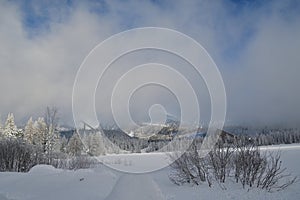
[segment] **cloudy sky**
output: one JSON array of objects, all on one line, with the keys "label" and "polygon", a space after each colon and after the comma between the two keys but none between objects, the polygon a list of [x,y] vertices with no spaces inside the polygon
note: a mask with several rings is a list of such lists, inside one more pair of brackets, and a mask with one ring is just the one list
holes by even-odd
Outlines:
[{"label": "cloudy sky", "polygon": [[[149,26],[170,28],[181,32],[193,38],[205,48],[218,66],[224,81],[227,95],[227,122],[237,124],[282,125],[295,126],[300,124],[300,89],[299,85],[300,65],[300,2],[296,0],[279,0],[261,1],[257,0],[202,1],[196,0],[182,1],[178,0],[170,1],[149,0],[137,1],[132,0],[120,1],[98,0],[82,1],[49,1],[29,0],[21,1],[14,0],[8,1],[0,0],[0,88],[1,92],[0,111],[3,120],[9,112],[14,112],[17,122],[25,123],[29,116],[41,116],[46,106],[58,106],[61,118],[61,123],[72,125],[72,90],[77,71],[87,54],[99,43],[114,34],[133,28]],[[169,91],[153,86],[149,86],[139,90],[133,95],[130,107],[134,120],[147,118],[147,110],[152,104],[159,103],[165,106],[168,113],[179,115],[178,103]],[[135,60],[151,61],[155,58],[175,65],[181,62],[169,57],[161,52],[143,51],[127,57],[127,61],[120,62],[110,71],[111,77],[120,72],[126,63],[130,63]],[[178,69],[183,71],[196,89],[204,119],[209,119],[210,112],[207,92],[201,80],[195,80],[189,66],[182,64]],[[108,82],[97,90],[97,113],[104,124],[111,120],[108,105],[105,101],[108,97],[107,92],[111,87]]]}]

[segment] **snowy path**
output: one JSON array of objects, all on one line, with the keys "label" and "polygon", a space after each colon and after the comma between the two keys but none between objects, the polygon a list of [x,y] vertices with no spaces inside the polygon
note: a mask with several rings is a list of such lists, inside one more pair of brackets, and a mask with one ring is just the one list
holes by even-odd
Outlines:
[{"label": "snowy path", "polygon": [[157,185],[150,175],[144,174],[123,174],[119,179],[116,184],[115,186],[109,195],[106,199],[107,200],[114,200],[118,199],[129,200],[137,199],[150,200],[162,200],[166,199]]},{"label": "snowy path", "polygon": [[291,150],[295,149],[293,150],[298,150],[300,149],[300,145],[298,144],[280,144],[282,145],[277,145],[261,146],[259,147],[261,151],[262,150]]}]

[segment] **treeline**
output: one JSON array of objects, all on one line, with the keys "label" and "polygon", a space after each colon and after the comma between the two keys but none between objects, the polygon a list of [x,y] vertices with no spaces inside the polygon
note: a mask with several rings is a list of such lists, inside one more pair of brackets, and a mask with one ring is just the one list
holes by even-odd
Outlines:
[{"label": "treeline", "polygon": [[[120,130],[105,130],[101,132],[98,130],[77,130],[68,138],[60,134],[58,124],[58,111],[54,108],[47,108],[43,117],[40,117],[35,120],[31,117],[23,129],[21,129],[16,126],[13,114],[9,113],[3,127],[0,121],[0,171],[27,171],[33,166],[37,164],[49,164],[57,167],[73,169],[77,167],[86,167],[95,163],[96,161],[90,157],[114,153],[132,153],[162,151],[169,152],[187,149],[192,140],[198,144],[202,143],[204,137],[181,136],[183,137],[173,139],[170,144],[170,140],[164,140],[142,139],[135,137],[131,137]],[[263,129],[249,130],[246,128],[234,128],[232,132],[235,135],[242,135],[257,145],[288,144],[300,142],[300,133],[299,129]]]},{"label": "treeline", "polygon": [[26,172],[33,166],[39,164],[47,164],[55,166],[53,167],[75,169],[79,167],[88,167],[96,162],[94,158],[93,160],[88,154],[89,153],[96,156],[102,154],[104,146],[100,141],[99,135],[95,133],[86,135],[83,139],[85,140],[87,145],[84,144],[78,134],[73,134],[70,139],[60,135],[58,128],[58,122],[57,109],[53,108],[47,108],[44,116],[37,119],[38,120],[29,119],[24,129],[18,128],[15,123],[14,116],[12,113],[8,114],[7,118],[3,126],[0,125],[0,171],[11,171]]},{"label": "treeline", "polygon": [[285,129],[263,129],[257,133],[255,135],[258,145],[266,145],[285,144],[300,143],[300,130],[295,128],[291,128],[289,129],[283,128]]}]

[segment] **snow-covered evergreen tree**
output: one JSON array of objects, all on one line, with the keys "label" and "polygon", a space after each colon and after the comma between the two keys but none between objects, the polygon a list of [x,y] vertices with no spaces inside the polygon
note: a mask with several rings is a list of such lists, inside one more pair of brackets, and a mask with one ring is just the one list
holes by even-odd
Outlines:
[{"label": "snow-covered evergreen tree", "polygon": [[32,144],[35,144],[35,139],[34,141],[36,133],[36,129],[34,125],[34,122],[31,116],[27,123],[24,130],[24,139],[28,142]]},{"label": "snow-covered evergreen tree", "polygon": [[33,140],[33,144],[35,144],[41,146],[44,152],[46,151],[46,147],[47,139],[46,137],[47,133],[47,128],[46,124],[44,120],[44,118],[40,117],[37,121],[36,120],[34,124],[35,134]]},{"label": "snow-covered evergreen tree", "polygon": [[102,155],[106,153],[105,150],[102,137],[101,137],[100,133],[94,133],[92,134],[91,135],[91,146],[90,153],[95,156]]},{"label": "snow-covered evergreen tree", "polygon": [[83,137],[82,139],[84,144],[86,148],[85,151],[89,154],[93,156],[96,156],[107,153],[105,151],[105,150],[104,146],[103,141],[99,133],[86,133]]},{"label": "snow-covered evergreen tree", "polygon": [[60,136],[56,133],[52,127],[52,126],[49,127],[46,123],[44,118],[40,117],[37,121],[33,122],[34,121],[30,118],[25,128],[24,136],[26,140],[35,145],[39,146],[44,154],[47,158],[50,164],[53,157],[53,153],[55,152],[59,152],[61,148],[61,140]]},{"label": "snow-covered evergreen tree", "polygon": [[53,107],[51,107],[53,108],[47,107],[44,118],[44,121],[46,125],[46,131],[44,137],[44,141],[45,149],[44,147],[46,153],[48,154],[52,154],[52,152],[59,151],[60,147],[60,138],[61,140],[58,130],[58,118],[57,114],[58,112],[57,108]]},{"label": "snow-covered evergreen tree", "polygon": [[47,153],[49,153],[53,152],[53,151],[55,147],[55,143],[57,139],[57,138],[53,131],[52,130],[51,126],[49,131],[49,128],[45,135],[45,146],[46,144],[45,148]]},{"label": "snow-covered evergreen tree", "polygon": [[15,135],[19,138],[23,138],[24,137],[24,133],[23,129],[18,129],[17,131],[17,135]]},{"label": "snow-covered evergreen tree", "polygon": [[67,141],[66,137],[61,137],[60,140],[60,152],[65,153],[67,152],[68,143],[68,139]]},{"label": "snow-covered evergreen tree", "polygon": [[7,138],[16,138],[18,137],[20,133],[16,125],[15,126],[14,115],[11,113],[9,113],[6,121],[5,124],[3,131],[3,136]]},{"label": "snow-covered evergreen tree", "polygon": [[92,147],[92,140],[91,133],[86,134],[88,133],[84,134],[83,133],[82,140],[84,144],[84,151],[89,154],[91,154],[90,151]]},{"label": "snow-covered evergreen tree", "polygon": [[81,155],[82,152],[84,148],[84,146],[78,134],[76,133],[74,133],[70,139],[68,143],[67,150],[68,153],[73,156],[77,156]]}]

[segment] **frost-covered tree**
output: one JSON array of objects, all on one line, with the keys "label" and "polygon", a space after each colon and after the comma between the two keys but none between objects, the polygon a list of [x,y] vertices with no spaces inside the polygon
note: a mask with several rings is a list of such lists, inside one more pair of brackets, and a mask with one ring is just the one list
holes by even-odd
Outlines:
[{"label": "frost-covered tree", "polygon": [[18,129],[17,134],[18,139],[19,138],[23,138],[24,137],[24,133],[23,129]]},{"label": "frost-covered tree", "polygon": [[107,153],[105,151],[103,140],[103,136],[102,138],[100,133],[94,133],[93,135],[92,133],[92,138],[91,142],[92,142],[91,146],[90,153],[96,156]]},{"label": "frost-covered tree", "polygon": [[11,113],[9,113],[6,121],[5,124],[3,131],[3,136],[7,138],[17,138],[20,134],[20,132],[15,124],[14,117],[15,116]]},{"label": "frost-covered tree", "polygon": [[56,139],[54,133],[51,129],[51,126],[50,129],[46,129],[46,132],[44,134],[43,141],[45,152],[52,152],[54,146],[55,140]]},{"label": "frost-covered tree", "polygon": [[44,120],[46,125],[46,131],[44,139],[44,140],[48,142],[45,142],[46,152],[48,152],[48,154],[50,154],[54,151],[59,149],[60,137],[58,131],[58,114],[57,116],[58,111],[57,108],[53,107],[52,108],[48,107],[47,108],[45,114]]},{"label": "frost-covered tree", "polygon": [[47,128],[46,124],[44,120],[45,119],[41,117],[36,121],[34,123],[35,135],[33,139],[33,143],[37,145],[41,146],[44,152],[46,151],[46,147],[47,139],[46,137],[47,133]]},{"label": "frost-covered tree", "polygon": [[35,144],[36,128],[34,125],[34,121],[33,120],[31,116],[27,123],[24,130],[24,139],[28,142],[32,144]]},{"label": "frost-covered tree", "polygon": [[53,156],[52,154],[56,143],[58,138],[55,134],[54,136],[54,132],[50,131],[49,130],[45,121],[44,118],[40,117],[34,124],[34,126],[36,130],[33,141],[33,143],[41,147],[42,150],[47,159],[47,163],[51,163]]},{"label": "frost-covered tree", "polygon": [[81,155],[82,152],[84,148],[84,146],[78,134],[79,133],[74,133],[70,139],[67,146],[67,151],[70,155],[74,156],[78,156]]},{"label": "frost-covered tree", "polygon": [[53,148],[57,137],[55,136],[53,131],[49,131],[49,130],[45,121],[44,118],[40,117],[34,124],[33,129],[34,136],[33,137],[33,143],[41,146],[44,152],[48,152],[52,151]]},{"label": "frost-covered tree", "polygon": [[88,154],[92,154],[89,152],[91,152],[92,146],[92,133],[85,133],[87,134],[83,134],[82,138],[84,145],[84,151],[88,153]]},{"label": "frost-covered tree", "polygon": [[103,139],[100,134],[101,133],[88,133],[84,135],[83,138],[82,138],[86,148],[86,152],[91,155],[93,156],[97,156],[102,154],[106,154],[105,149],[103,142]]},{"label": "frost-covered tree", "polygon": [[59,151],[63,153],[66,153],[67,152],[68,142],[67,138],[63,136],[63,137],[60,138],[60,147]]}]

